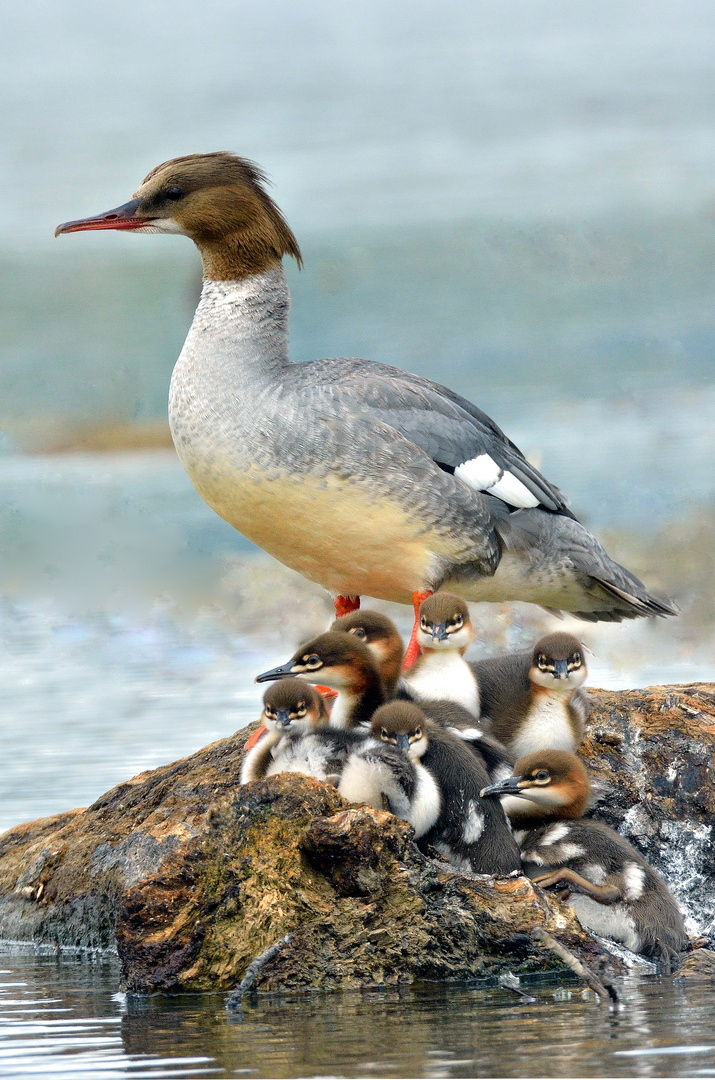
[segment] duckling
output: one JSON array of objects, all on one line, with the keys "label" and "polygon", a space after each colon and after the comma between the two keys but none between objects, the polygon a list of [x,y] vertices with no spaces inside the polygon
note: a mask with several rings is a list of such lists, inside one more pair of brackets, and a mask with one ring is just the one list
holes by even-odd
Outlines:
[{"label": "duckling", "polygon": [[394,697],[400,677],[404,649],[401,636],[394,622],[386,616],[373,610],[359,609],[336,619],[330,627],[330,631],[349,633],[363,641],[373,652],[382,680],[387,699]]},{"label": "duckling", "polygon": [[[362,609],[335,620],[331,628],[334,632],[350,633],[358,637],[370,647],[375,657],[387,699],[397,696],[402,700],[415,700],[411,687],[403,677],[399,684],[402,654],[402,639],[396,626],[388,617],[376,612]],[[514,759],[500,742],[475,725],[472,715],[459,702],[425,699],[418,701],[430,720],[459,735],[485,765],[492,781],[511,774]],[[338,718],[345,713],[337,702],[332,712]]]},{"label": "duckling", "polygon": [[328,725],[329,715],[321,695],[303,681],[296,678],[290,678],[277,683],[266,690],[263,699],[264,707],[260,718],[264,726],[262,735],[256,743],[249,746],[241,768],[240,783],[244,784],[271,774],[269,770],[275,760],[287,747],[287,742],[311,731]]},{"label": "duckling", "polygon": [[597,541],[575,518],[561,492],[536,470],[493,421],[469,401],[435,382],[385,365],[344,358],[291,363],[288,358],[289,293],[282,266],[284,255],[302,263],[298,242],[266,188],[266,177],[254,163],[227,152],[184,155],[153,167],[129,201],[105,213],[60,224],[55,235],[91,230],[117,230],[185,235],[196,244],[203,263],[204,284],[199,305],[170,382],[169,418],[177,454],[199,494],[227,522],[276,558],[337,595],[341,614],[362,594],[413,605],[443,585],[474,601],[521,600],[570,611],[589,621],[675,614],[674,606],[649,594],[639,580],[612,560]]},{"label": "duckling", "polygon": [[455,868],[468,873],[506,875],[521,869],[519,852],[503,811],[493,813],[489,803],[480,801],[479,794],[488,775],[485,766],[458,737],[430,721],[419,707],[408,701],[396,701],[377,710],[373,716],[372,731],[374,736],[407,752],[432,774],[441,794],[441,811],[433,826],[423,836],[424,843],[433,845]]},{"label": "duckling", "polygon": [[258,683],[280,679],[293,675],[312,683],[321,683],[340,692],[330,715],[330,727],[348,729],[361,725],[369,727],[375,709],[385,702],[385,692],[373,654],[368,646],[355,635],[336,631],[329,631],[314,638],[299,648],[287,663],[263,673],[255,679]]},{"label": "duckling", "polygon": [[490,725],[489,731],[517,757],[539,749],[549,747],[574,752],[583,738],[588,699],[582,687],[587,675],[583,646],[577,638],[568,633],[556,632],[542,637],[531,651],[523,651],[471,663],[480,687],[483,720]]},{"label": "duckling", "polygon": [[380,809],[384,797],[391,812],[413,824],[416,839],[428,832],[436,823],[440,814],[442,801],[439,788],[432,775],[423,765],[420,760],[427,747],[427,737],[422,725],[423,715],[409,717],[405,721],[403,703],[391,703],[379,707],[373,715],[371,729],[372,736],[360,744],[350,753],[338,785],[339,793],[352,802],[366,802]]},{"label": "duckling", "polygon": [[582,762],[572,753],[549,749],[528,754],[516,762],[512,777],[483,789],[481,796],[499,795],[514,828],[526,874],[543,888],[557,888],[586,929],[624,943],[631,950],[660,960],[668,972],[688,943],[681,913],[672,892],[639,852],[622,837],[599,821],[581,818],[590,798],[590,781]]},{"label": "duckling", "polygon": [[474,670],[464,659],[464,654],[475,636],[466,602],[455,594],[439,591],[423,601],[420,608],[417,641],[421,649],[421,655],[402,679],[415,700],[436,699],[453,701],[466,708],[475,719],[480,716],[480,701],[479,686]]}]

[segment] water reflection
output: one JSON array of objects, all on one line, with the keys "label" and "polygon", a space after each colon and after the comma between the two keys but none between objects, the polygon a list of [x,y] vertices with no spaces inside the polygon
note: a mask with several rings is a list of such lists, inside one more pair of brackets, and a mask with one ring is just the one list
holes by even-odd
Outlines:
[{"label": "water reflection", "polygon": [[664,980],[629,977],[620,981],[623,1010],[615,1014],[597,1005],[592,994],[575,983],[556,979],[528,987],[537,1001],[527,1006],[503,989],[423,986],[412,989],[324,996],[317,994],[253,1000],[237,1016],[225,1013],[223,995],[129,997],[116,993],[119,970],[115,960],[30,955],[4,950],[0,975],[0,1077],[76,1076],[88,1079],[102,1076],[179,1077],[239,1075],[274,1078],[309,1076],[383,1077],[676,1076],[715,1075],[711,982],[688,986]]}]

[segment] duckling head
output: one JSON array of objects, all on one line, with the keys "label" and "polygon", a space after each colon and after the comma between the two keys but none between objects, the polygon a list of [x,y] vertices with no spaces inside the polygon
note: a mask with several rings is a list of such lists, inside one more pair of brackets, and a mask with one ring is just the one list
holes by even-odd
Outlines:
[{"label": "duckling head", "polygon": [[585,682],[587,675],[583,644],[570,633],[556,632],[541,638],[534,647],[529,675],[532,685],[552,691],[556,689],[572,692]]},{"label": "duckling head", "polygon": [[422,757],[428,747],[427,720],[422,710],[410,702],[404,701],[396,701],[381,706],[373,713],[371,731],[374,738],[397,747],[413,759]]},{"label": "duckling head", "polygon": [[446,592],[437,592],[423,601],[420,607],[417,640],[422,649],[439,650],[449,650],[458,649],[464,652],[474,638],[474,633],[467,604],[460,596]]},{"label": "duckling head", "polygon": [[269,730],[282,734],[304,733],[329,724],[329,716],[322,696],[303,680],[296,678],[286,678],[270,686],[263,696],[264,707],[261,720]]},{"label": "duckling head", "polygon": [[254,275],[279,264],[283,255],[293,256],[301,265],[301,254],[296,240],[281,212],[265,190],[266,176],[254,163],[227,152],[181,156],[158,165],[144,179],[130,201],[100,215],[66,222],[57,227],[54,234],[109,229],[156,233],[175,233],[191,237],[202,255],[205,277],[214,280],[229,280]]},{"label": "duckling head", "polygon": [[[588,804],[591,792],[590,782],[584,765],[575,754],[553,749],[543,749],[523,756],[515,763],[512,776],[483,789],[480,793],[481,798],[493,795],[504,797],[503,805],[510,817],[520,814],[528,815],[534,813],[544,817],[581,818]],[[517,800],[525,800],[532,804],[528,809],[519,807]]]},{"label": "duckling head", "polygon": [[404,650],[402,639],[396,625],[386,616],[373,610],[359,609],[337,619],[332,623],[331,631],[350,634],[365,643],[373,654],[387,690],[393,690],[399,680]]},{"label": "duckling head", "polygon": [[354,694],[359,694],[372,685],[382,685],[373,655],[368,646],[352,634],[329,631],[314,638],[299,648],[287,663],[263,673],[255,678],[258,683],[283,679],[293,676],[311,683],[319,683],[340,691],[344,690]]}]

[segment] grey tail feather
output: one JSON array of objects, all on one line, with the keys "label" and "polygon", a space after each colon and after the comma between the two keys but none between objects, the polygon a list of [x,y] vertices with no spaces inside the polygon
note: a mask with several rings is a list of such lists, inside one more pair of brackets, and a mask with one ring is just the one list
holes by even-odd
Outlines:
[{"label": "grey tail feather", "polygon": [[638,580],[626,571],[619,567],[627,578],[639,587],[638,593],[628,591],[600,577],[592,575],[599,586],[608,594],[620,602],[616,608],[602,611],[590,612],[574,612],[573,615],[586,621],[611,621],[615,622],[642,617],[665,617],[679,615],[679,609],[672,601],[649,594]]}]

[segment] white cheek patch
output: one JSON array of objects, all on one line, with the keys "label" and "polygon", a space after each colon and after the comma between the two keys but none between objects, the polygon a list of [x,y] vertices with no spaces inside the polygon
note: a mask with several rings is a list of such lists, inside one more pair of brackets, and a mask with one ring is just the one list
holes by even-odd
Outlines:
[{"label": "white cheek patch", "polygon": [[625,863],[623,872],[624,884],[624,893],[625,899],[632,901],[637,899],[643,894],[645,881],[645,872],[643,868],[632,862]]},{"label": "white cheek patch", "polygon": [[138,228],[134,231],[141,233],[187,235],[183,229],[170,217],[165,219],[156,219],[149,225]]},{"label": "white cheek patch", "polygon": [[475,843],[482,836],[485,821],[484,816],[478,809],[474,801],[470,800],[467,807],[467,813],[463,829],[463,841],[468,844]]},{"label": "white cheek patch", "polygon": [[455,475],[471,487],[479,491],[488,492],[512,506],[519,508],[535,507],[539,505],[539,499],[515,476],[507,470],[502,470],[489,454],[482,454],[459,465],[455,470]]}]

